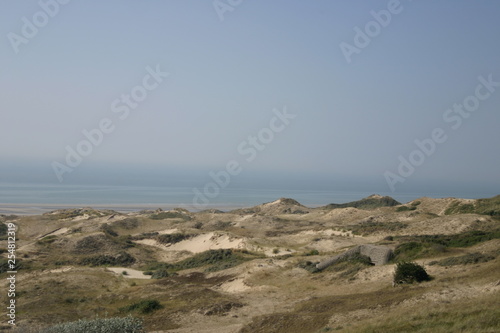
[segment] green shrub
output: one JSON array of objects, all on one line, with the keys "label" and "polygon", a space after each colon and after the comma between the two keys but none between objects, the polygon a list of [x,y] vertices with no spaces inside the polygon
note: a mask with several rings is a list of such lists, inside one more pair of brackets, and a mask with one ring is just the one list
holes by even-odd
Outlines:
[{"label": "green shrub", "polygon": [[310,261],[303,261],[305,262],[300,262],[298,265],[298,267],[306,270],[312,273],[316,273],[319,272],[319,271],[316,266],[317,264]]},{"label": "green shrub", "polygon": [[[148,262],[142,269],[146,271],[153,271],[161,269],[172,269],[172,264],[165,263],[161,262],[154,261],[152,262]],[[151,273],[150,275],[152,275]]]},{"label": "green shrub", "polygon": [[403,243],[396,247],[395,254],[393,261],[412,260],[418,258],[431,257],[442,253],[447,251],[447,247],[441,244],[437,243],[426,242],[422,243],[416,242],[412,242],[408,243]]},{"label": "green shrub", "polygon": [[400,205],[401,203],[388,196],[380,198],[369,197],[356,201],[346,203],[342,204],[330,204],[322,208],[324,209],[328,209],[345,208],[352,207],[360,209],[365,209],[369,210],[374,209],[380,207],[384,207]]},{"label": "green shrub", "polygon": [[401,262],[397,264],[394,276],[394,283],[398,284],[420,282],[427,281],[431,280],[431,278],[423,267],[413,262]]},{"label": "green shrub", "polygon": [[168,243],[173,244],[180,242],[193,236],[189,235],[180,233],[175,233],[173,234],[164,234],[157,236],[157,240],[158,242],[168,244]]},{"label": "green shrub", "polygon": [[310,251],[305,254],[307,256],[312,256],[319,255],[319,251],[315,249],[314,249]]},{"label": "green shrub", "polygon": [[407,243],[403,243],[398,245],[395,250],[394,252],[395,258],[400,259],[413,259],[417,257],[422,251],[424,247],[423,243],[417,242],[409,242]]},{"label": "green shrub", "polygon": [[209,267],[205,269],[205,272],[215,272],[231,268],[239,265],[245,261],[246,261],[246,259],[239,257],[234,257],[229,260],[223,261],[213,264]]},{"label": "green shrub", "polygon": [[500,195],[494,197],[485,199],[478,199],[476,203],[477,205],[477,212],[480,214],[488,215],[493,216],[500,216]]},{"label": "green shrub", "polygon": [[473,204],[463,204],[458,201],[453,201],[448,207],[445,211],[445,215],[460,214],[474,213],[475,212],[475,208]]},{"label": "green shrub", "polygon": [[124,219],[114,223],[114,227],[115,226],[119,228],[127,229],[128,230],[137,228],[139,225],[139,220],[136,218],[128,218]]},{"label": "green shrub", "polygon": [[38,333],[113,333],[145,333],[143,326],[142,320],[131,317],[127,317],[125,318],[112,318],[88,320],[80,320],[75,322],[63,323],[42,330]]},{"label": "green shrub", "polygon": [[429,265],[450,266],[459,265],[474,264],[486,262],[490,261],[496,258],[495,256],[486,254],[476,253],[472,253],[461,256],[452,257],[440,260],[441,261],[433,261],[429,263]]},{"label": "green shrub", "polygon": [[114,243],[118,245],[123,249],[134,247],[137,245],[133,242],[133,237],[130,235],[123,235],[112,239]]},{"label": "green shrub", "polygon": [[356,253],[355,254],[341,258],[338,262],[326,268],[324,271],[331,272],[340,272],[339,277],[350,280],[353,280],[355,275],[360,271],[370,266],[374,266],[370,258],[370,257]]},{"label": "green shrub", "polygon": [[98,266],[113,266],[122,265],[126,266],[131,264],[135,262],[135,258],[129,254],[125,252],[120,252],[117,256],[105,255],[98,255],[84,258],[79,263],[83,265]]},{"label": "green shrub", "polygon": [[422,243],[429,243],[440,244],[446,247],[469,247],[477,244],[483,242],[491,240],[500,238],[500,229],[497,229],[489,231],[478,231],[480,230],[469,231],[457,234],[449,235],[424,235],[416,236],[400,237],[400,238]]},{"label": "green shrub", "polygon": [[343,262],[358,263],[368,266],[372,266],[374,265],[371,260],[369,256],[358,254],[360,253],[355,253],[354,255],[348,256],[345,257],[340,260],[339,261],[339,262]]},{"label": "green shrub", "polygon": [[176,264],[174,268],[178,270],[182,269],[186,269],[200,267],[210,265],[212,265],[204,270],[207,272],[213,272],[222,270],[237,266],[246,261],[251,259],[247,256],[244,256],[239,252],[229,249],[220,249],[216,250],[210,250],[196,255],[192,257],[182,261]]},{"label": "green shrub", "polygon": [[117,237],[118,235],[118,233],[117,233],[113,230],[111,226],[106,223],[105,223],[101,225],[100,230],[104,232],[106,234],[113,237]]},{"label": "green shrub", "polygon": [[230,222],[217,221],[214,225],[213,228],[216,230],[224,230],[230,227],[231,227],[232,223]]},{"label": "green shrub", "polygon": [[154,279],[160,279],[168,277],[172,275],[165,269],[159,269],[151,274],[153,280]]},{"label": "green shrub", "polygon": [[240,251],[228,249],[220,249],[216,250],[211,250],[200,253],[176,263],[173,264],[156,262],[152,262],[142,268],[146,271],[166,270],[170,275],[176,271],[201,267],[208,266],[205,270],[207,272],[213,272],[222,270],[237,266],[246,261],[261,257],[246,251]]},{"label": "green shrub", "polygon": [[445,211],[446,215],[460,214],[469,213],[473,213],[485,215],[496,216],[500,216],[500,195],[491,198],[481,199],[476,200],[474,203],[462,203],[457,200],[452,202]]},{"label": "green shrub", "polygon": [[496,229],[491,231],[484,231],[474,230],[452,235],[430,235],[408,236],[403,236],[397,237],[397,239],[407,241],[398,245],[395,250],[395,260],[412,260],[418,258],[426,257],[445,252],[448,247],[468,247],[487,241],[500,238],[500,229]]},{"label": "green shrub", "polygon": [[47,236],[37,241],[37,244],[42,245],[46,245],[51,244],[57,240],[57,236],[55,235],[50,235],[52,236]]},{"label": "green shrub", "polygon": [[129,312],[136,311],[142,314],[148,314],[160,309],[164,307],[156,300],[144,300],[139,302],[138,302],[125,307],[120,308],[119,311],[124,312]]},{"label": "green shrub", "polygon": [[445,242],[447,246],[452,247],[469,247],[482,242],[487,241],[498,238],[500,238],[500,230],[497,230],[489,232],[483,231],[472,231],[457,235],[457,237],[444,237],[443,241]]},{"label": "green shrub", "polygon": [[366,235],[377,232],[390,232],[395,231],[406,228],[408,225],[404,223],[400,222],[372,222],[368,221],[355,225],[350,225],[349,228],[353,234],[360,235]]},{"label": "green shrub", "polygon": [[396,212],[398,212],[411,211],[416,210],[417,207],[415,206],[401,206],[396,208]]}]

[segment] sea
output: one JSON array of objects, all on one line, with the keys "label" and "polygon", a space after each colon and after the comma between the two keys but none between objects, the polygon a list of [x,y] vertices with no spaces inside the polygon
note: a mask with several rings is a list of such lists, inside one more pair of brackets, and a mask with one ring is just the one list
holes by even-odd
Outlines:
[{"label": "sea", "polygon": [[206,193],[190,187],[113,186],[91,185],[43,184],[0,184],[0,214],[17,214],[24,215],[39,214],[57,209],[91,207],[98,209],[111,209],[123,212],[137,211],[147,209],[161,209],[184,208],[190,211],[199,211],[205,209],[217,209],[226,211],[238,208],[249,207],[276,200],[283,197],[292,198],[304,205],[310,207],[316,207],[334,203],[344,203],[361,199],[373,194],[388,195],[403,203],[411,201],[424,196],[436,198],[452,197],[467,198],[475,198],[490,197],[490,193],[421,193],[381,192],[377,193],[358,191],[312,190],[251,188],[212,188]]}]

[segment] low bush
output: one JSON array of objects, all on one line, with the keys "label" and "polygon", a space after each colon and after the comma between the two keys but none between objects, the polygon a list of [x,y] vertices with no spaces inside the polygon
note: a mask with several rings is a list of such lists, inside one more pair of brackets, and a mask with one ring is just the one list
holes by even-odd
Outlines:
[{"label": "low bush", "polygon": [[339,262],[359,263],[368,266],[372,266],[374,265],[371,260],[369,256],[363,255],[358,253],[354,253],[356,254],[350,256],[346,256],[346,257],[341,259]]},{"label": "low bush", "polygon": [[457,200],[451,203],[445,211],[445,215],[464,214],[469,213],[473,213],[485,215],[496,216],[500,216],[500,195],[491,198],[479,199],[472,203],[463,203]]},{"label": "low bush", "polygon": [[413,242],[403,243],[397,246],[394,252],[393,262],[409,260],[413,260],[417,258],[431,257],[443,253],[447,251],[446,246],[436,243],[431,243],[423,242],[425,243]]},{"label": "low bush", "polygon": [[500,229],[496,229],[491,231],[484,231],[474,230],[452,235],[431,235],[405,236],[393,237],[396,239],[404,242],[398,245],[394,251],[395,255],[394,261],[409,260],[413,260],[417,258],[421,258],[433,256],[447,251],[447,248],[459,247],[457,248],[472,246],[482,242],[500,238]]},{"label": "low bush", "polygon": [[109,238],[104,235],[101,234],[97,235],[93,235],[82,238],[77,241],[73,250],[73,253],[78,254],[90,254],[94,253],[101,252],[106,248],[109,243]]},{"label": "low bush", "polygon": [[37,243],[39,245],[47,245],[51,244],[57,240],[57,236],[56,235],[53,235],[44,237],[43,238],[38,240]]},{"label": "low bush", "polygon": [[230,227],[231,227],[232,223],[230,222],[226,222],[218,221],[213,225],[213,229],[218,230],[224,230]]},{"label": "low bush", "polygon": [[412,211],[417,209],[417,207],[415,206],[401,206],[396,208],[396,212]]},{"label": "low bush", "polygon": [[317,264],[310,261],[303,261],[305,262],[300,262],[298,265],[298,267],[306,270],[312,273],[316,273],[319,272],[319,271],[316,266]]},{"label": "low bush", "polygon": [[324,271],[329,272],[338,272],[340,278],[348,279],[349,280],[353,280],[355,275],[360,271],[368,267],[369,266],[373,266],[371,259],[367,256],[356,253],[356,254],[342,258],[336,263],[326,268]]},{"label": "low bush", "polygon": [[437,261],[433,261],[429,263],[429,265],[450,266],[459,265],[474,264],[486,262],[490,261],[496,258],[495,256],[487,254],[475,253],[471,253],[462,256],[452,257],[444,259]]},{"label": "low bush", "polygon": [[401,262],[397,263],[393,281],[396,284],[401,284],[427,281],[431,280],[431,278],[426,271],[423,266],[413,262]]},{"label": "low bush", "polygon": [[[165,269],[160,269],[154,272],[150,272],[153,274],[150,274],[152,277],[152,279],[160,279],[168,277],[173,275],[175,275],[170,273]],[[148,274],[144,274],[147,275],[149,275]],[[146,273],[148,273],[147,271]]]},{"label": "low bush", "polygon": [[175,233],[173,234],[164,234],[160,235],[156,238],[158,242],[168,244],[168,243],[173,244],[177,243],[190,238],[192,235],[185,234],[179,233]]},{"label": "low bush", "polygon": [[[196,268],[206,266],[210,266],[205,269],[206,272],[214,272],[234,267],[246,261],[259,257],[246,251],[240,251],[228,249],[219,249],[217,250],[211,250],[200,253],[174,264],[155,262],[150,263],[143,268],[146,271],[155,271],[164,270],[170,275],[175,272],[180,270]],[[166,273],[157,273],[161,275]]]},{"label": "low bush", "polygon": [[458,234],[446,235],[430,235],[408,236],[404,236],[398,238],[405,240],[423,243],[431,243],[440,244],[447,247],[469,247],[477,244],[483,242],[491,240],[500,238],[500,229],[497,229],[489,231],[484,231],[476,230],[463,232]]},{"label": "low bush", "polygon": [[109,224],[105,223],[101,225],[100,230],[104,232],[106,234],[113,237],[117,237],[118,235],[119,234],[115,232]]},{"label": "low bush", "polygon": [[140,313],[143,314],[148,314],[160,309],[164,307],[156,300],[144,300],[142,301],[141,301],[119,309],[120,312],[131,312],[135,311]]},{"label": "low bush", "polygon": [[366,235],[377,232],[391,232],[406,228],[408,225],[404,223],[400,222],[374,222],[366,221],[368,222],[363,222],[357,225],[351,225],[347,228],[352,231],[353,234],[360,235]]},{"label": "low bush", "polygon": [[134,229],[138,227],[139,225],[139,220],[136,218],[125,218],[125,219],[115,222],[114,225],[116,227],[128,230]]},{"label": "low bush", "polygon": [[100,266],[127,266],[135,262],[135,258],[129,254],[125,252],[120,252],[117,256],[105,255],[98,255],[84,258],[80,262],[81,265]]},{"label": "low bush", "polygon": [[307,256],[312,256],[319,255],[319,251],[315,249],[314,249],[310,251],[305,254]]},{"label": "low bush", "polygon": [[174,265],[173,269],[178,270],[187,269],[211,265],[213,265],[205,270],[208,272],[211,272],[223,270],[229,268],[234,267],[248,260],[248,259],[230,249],[221,249],[217,250],[211,250],[204,252],[198,254],[190,258],[184,260]]}]

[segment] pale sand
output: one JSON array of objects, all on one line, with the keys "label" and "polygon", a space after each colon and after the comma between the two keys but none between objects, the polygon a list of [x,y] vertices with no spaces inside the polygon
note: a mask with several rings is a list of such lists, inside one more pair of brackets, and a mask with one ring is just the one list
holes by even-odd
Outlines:
[{"label": "pale sand", "polygon": [[173,245],[169,247],[170,250],[177,251],[189,251],[195,253],[199,253],[213,249],[229,249],[244,248],[244,244],[243,239],[239,238],[235,238],[231,237],[226,234],[221,234],[210,232],[212,233],[203,234],[199,236],[186,240],[180,242]]},{"label": "pale sand", "polygon": [[165,229],[167,230],[158,231],[158,234],[172,234],[178,233],[182,232],[178,229]]},{"label": "pale sand", "polygon": [[[106,268],[106,270],[122,276],[126,278],[135,279],[150,279],[153,277],[150,275],[144,275],[142,271],[135,270],[133,269],[120,267],[117,267],[113,268]],[[124,271],[128,273],[125,275],[123,274]]]},{"label": "pale sand", "polygon": [[[210,250],[219,249],[241,249],[245,248],[245,243],[244,239],[232,237],[226,234],[210,232],[170,245],[159,244],[156,240],[148,239],[141,240],[135,242],[138,243],[153,246],[170,251],[188,251],[194,253],[199,253]],[[171,230],[166,230],[170,232]]]}]

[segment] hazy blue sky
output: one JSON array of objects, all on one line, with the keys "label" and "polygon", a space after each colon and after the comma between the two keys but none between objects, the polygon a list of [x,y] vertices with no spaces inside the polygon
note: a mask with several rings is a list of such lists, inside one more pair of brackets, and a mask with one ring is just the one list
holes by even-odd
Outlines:
[{"label": "hazy blue sky", "polygon": [[[63,173],[64,182],[82,180],[99,182],[117,175],[128,181],[140,179],[140,170],[148,170],[145,174],[191,178],[190,171],[202,182],[209,179],[208,172],[222,170],[231,159],[237,161],[243,171],[234,178],[271,178],[278,172],[291,183],[315,177],[335,186],[334,180],[352,182],[353,187],[371,184],[381,192],[389,189],[385,176],[388,171],[406,181],[395,181],[395,191],[407,191],[430,184],[436,188],[453,185],[459,189],[498,189],[500,184],[500,86],[479,87],[478,77],[500,83],[500,2],[496,1],[394,1],[272,1],[264,0],[242,1],[223,13],[215,9],[212,1],[71,1],[67,4],[44,1],[0,1],[0,130],[1,182],[28,180],[59,184],[52,165],[54,161],[66,166],[67,146],[74,148],[86,138],[81,131],[97,128],[102,119],[109,119],[113,129],[71,173]],[[418,148],[414,141],[429,138],[437,127],[447,139],[427,155],[412,155],[419,164],[409,176],[399,173],[400,156],[406,159]],[[148,69],[170,73],[158,86],[152,78],[146,84],[157,86],[126,116],[121,96],[142,85]],[[269,138],[270,130],[264,130],[265,150],[259,151],[247,138],[269,127],[276,111],[285,109],[296,117]],[[467,99],[474,111],[461,114],[446,111]],[[355,27],[372,29],[369,44],[356,34]],[[348,62],[339,45],[356,47],[361,45]],[[47,3],[53,17],[43,13],[41,4]],[[381,12],[382,27],[370,11]],[[36,35],[28,27],[35,21],[39,26]],[[98,169],[106,172],[92,180]],[[391,13],[390,23],[383,13]],[[479,88],[481,100],[474,96]]]}]

